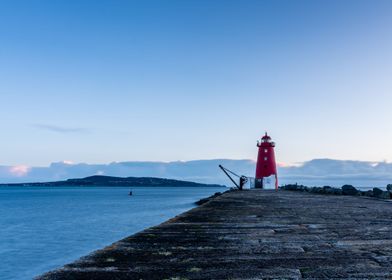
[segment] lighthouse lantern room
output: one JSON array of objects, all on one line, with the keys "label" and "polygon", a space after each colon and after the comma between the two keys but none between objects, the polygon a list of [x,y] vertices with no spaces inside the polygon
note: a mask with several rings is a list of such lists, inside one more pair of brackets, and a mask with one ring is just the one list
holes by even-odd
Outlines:
[{"label": "lighthouse lantern room", "polygon": [[271,181],[271,176],[275,177],[274,178],[275,184],[275,189],[279,188],[278,187],[278,183],[277,172],[274,149],[275,144],[271,139],[266,132],[264,136],[257,143],[258,150],[258,154],[256,168],[255,184],[255,188],[267,188],[267,186]]}]

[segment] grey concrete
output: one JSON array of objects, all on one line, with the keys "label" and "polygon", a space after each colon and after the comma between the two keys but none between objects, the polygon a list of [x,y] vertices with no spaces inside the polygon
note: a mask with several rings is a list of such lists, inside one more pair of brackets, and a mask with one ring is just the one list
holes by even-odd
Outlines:
[{"label": "grey concrete", "polygon": [[348,278],[353,279],[385,278],[392,279],[392,202],[361,197],[320,195],[301,192],[252,190],[226,193],[205,204],[164,223],[124,239],[58,270],[44,275],[41,279],[250,279]]}]

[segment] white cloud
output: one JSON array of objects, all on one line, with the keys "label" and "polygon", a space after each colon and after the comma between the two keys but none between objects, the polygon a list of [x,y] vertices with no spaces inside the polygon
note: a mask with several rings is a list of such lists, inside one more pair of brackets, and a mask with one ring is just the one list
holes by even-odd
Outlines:
[{"label": "white cloud", "polygon": [[45,124],[33,124],[33,128],[34,127],[38,129],[45,130],[58,133],[85,133],[89,132],[89,130],[85,128],[79,127],[66,127],[57,125]]},{"label": "white cloud", "polygon": [[25,177],[29,172],[31,168],[29,166],[23,165],[16,165],[18,166],[13,166],[9,168],[9,172],[12,176],[21,177]]}]

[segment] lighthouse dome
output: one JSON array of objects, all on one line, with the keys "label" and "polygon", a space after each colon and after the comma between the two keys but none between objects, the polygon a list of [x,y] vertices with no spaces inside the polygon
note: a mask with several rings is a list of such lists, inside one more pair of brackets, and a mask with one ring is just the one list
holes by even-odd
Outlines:
[{"label": "lighthouse dome", "polygon": [[269,136],[268,135],[266,131],[265,134],[262,138],[261,138],[263,142],[270,142],[271,141],[271,137]]}]

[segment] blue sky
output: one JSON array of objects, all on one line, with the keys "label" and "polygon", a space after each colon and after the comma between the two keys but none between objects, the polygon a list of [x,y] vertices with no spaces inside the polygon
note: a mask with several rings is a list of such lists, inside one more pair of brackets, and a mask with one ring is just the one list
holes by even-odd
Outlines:
[{"label": "blue sky", "polygon": [[375,161],[392,161],[392,81],[392,1],[320,1],[147,1],[31,1],[0,1],[0,126],[2,133],[0,149],[0,164],[46,165],[51,162],[65,160],[94,163],[131,160],[164,161],[221,158],[256,158],[255,142],[266,129],[277,143],[277,159],[281,162],[292,163],[318,158],[328,158]]}]

